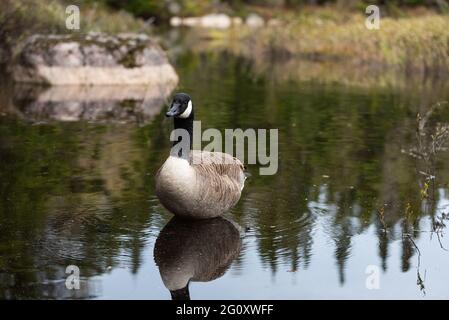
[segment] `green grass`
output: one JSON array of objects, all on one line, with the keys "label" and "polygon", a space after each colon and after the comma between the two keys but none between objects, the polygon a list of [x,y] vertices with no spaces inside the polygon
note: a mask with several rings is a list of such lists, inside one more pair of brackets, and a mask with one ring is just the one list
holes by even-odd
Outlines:
[{"label": "green grass", "polygon": [[[80,12],[80,30],[75,31],[66,29],[66,19],[68,16],[65,11],[67,6],[73,3],[60,0],[2,0],[0,3],[0,63],[6,63],[12,59],[19,48],[18,44],[26,37],[32,34],[39,33],[86,33],[92,31],[111,33],[130,32],[150,32],[150,26],[141,19],[134,17],[129,13],[122,10],[118,11],[112,10],[102,3],[86,1],[79,4]],[[72,1],[74,4],[78,1]]]},{"label": "green grass", "polygon": [[327,8],[321,9],[306,10],[296,14],[285,14],[280,18],[282,23],[278,26],[265,28],[242,36],[243,40],[250,43],[253,54],[271,55],[276,56],[282,54],[328,60],[349,60],[376,65],[392,66],[411,71],[449,73],[449,16],[426,12],[422,15],[397,18],[385,17],[381,19],[380,30],[368,30],[365,26],[365,17],[361,14],[352,13],[339,14]]}]

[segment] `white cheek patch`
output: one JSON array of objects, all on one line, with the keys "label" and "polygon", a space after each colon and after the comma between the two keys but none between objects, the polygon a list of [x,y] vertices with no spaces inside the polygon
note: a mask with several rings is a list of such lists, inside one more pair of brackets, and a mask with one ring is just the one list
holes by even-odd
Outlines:
[{"label": "white cheek patch", "polygon": [[189,100],[188,105],[184,112],[177,117],[182,118],[188,118],[190,115],[192,111],[192,104],[191,100]]}]

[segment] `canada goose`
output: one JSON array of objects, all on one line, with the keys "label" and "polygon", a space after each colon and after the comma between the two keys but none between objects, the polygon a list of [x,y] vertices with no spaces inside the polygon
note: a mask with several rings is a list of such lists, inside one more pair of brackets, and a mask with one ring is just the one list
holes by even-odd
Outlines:
[{"label": "canada goose", "polygon": [[156,194],[163,206],[177,216],[188,218],[200,219],[217,217],[232,208],[240,198],[246,177],[244,171],[244,165],[236,158],[226,153],[192,150],[194,110],[190,96],[184,93],[176,93],[166,116],[174,118],[174,128],[187,130],[190,138],[189,148],[176,150],[175,146],[182,141],[181,137],[174,141],[171,154],[156,174]]},{"label": "canada goose", "polygon": [[173,300],[190,300],[189,287],[189,282],[209,282],[222,276],[227,270],[239,253],[241,248],[241,237],[239,229],[233,222],[220,217],[199,221],[185,220],[174,216],[161,231],[156,241],[154,251],[154,258],[159,270],[163,283],[170,292]]}]

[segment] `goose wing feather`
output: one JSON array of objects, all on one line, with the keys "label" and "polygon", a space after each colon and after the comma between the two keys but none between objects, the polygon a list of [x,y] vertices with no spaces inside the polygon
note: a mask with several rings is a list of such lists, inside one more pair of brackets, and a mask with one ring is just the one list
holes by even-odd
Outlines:
[{"label": "goose wing feather", "polygon": [[204,198],[214,198],[217,202],[222,203],[227,206],[232,206],[238,202],[245,181],[244,166],[240,160],[228,154],[219,152],[199,151],[195,150],[191,152],[190,162],[192,167],[195,171],[199,185],[200,191]]}]

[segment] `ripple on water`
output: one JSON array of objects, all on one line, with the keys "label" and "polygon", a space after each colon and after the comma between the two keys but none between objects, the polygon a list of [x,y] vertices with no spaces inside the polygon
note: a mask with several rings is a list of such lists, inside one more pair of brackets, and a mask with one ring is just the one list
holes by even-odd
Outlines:
[{"label": "ripple on water", "polygon": [[313,241],[313,233],[315,221],[314,216],[309,212],[305,212],[299,215],[297,212],[290,212],[289,216],[290,218],[287,224],[281,218],[268,221],[261,221],[259,216],[257,210],[250,210],[247,214],[247,218],[245,222],[249,228],[245,231],[244,244],[241,252],[259,252],[263,262],[278,265],[291,265],[291,256],[298,255],[295,259],[300,259],[304,248],[310,247]]},{"label": "ripple on water", "polygon": [[47,219],[44,230],[33,246],[36,251],[40,263],[53,263],[64,264],[73,263],[88,264],[100,269],[104,269],[112,264],[123,264],[132,258],[130,252],[134,246],[144,247],[158,235],[159,228],[147,221],[143,224],[136,223],[134,217],[130,222],[126,216],[112,216],[110,212],[87,209],[75,213],[67,211],[56,214]]}]

